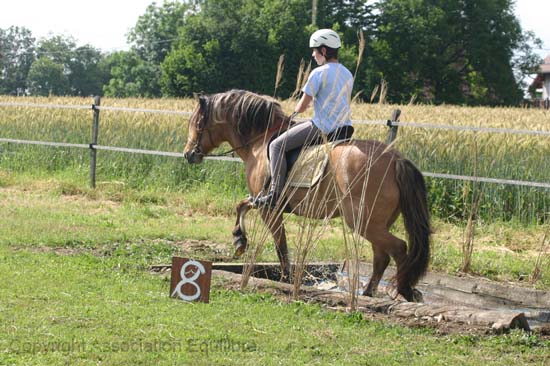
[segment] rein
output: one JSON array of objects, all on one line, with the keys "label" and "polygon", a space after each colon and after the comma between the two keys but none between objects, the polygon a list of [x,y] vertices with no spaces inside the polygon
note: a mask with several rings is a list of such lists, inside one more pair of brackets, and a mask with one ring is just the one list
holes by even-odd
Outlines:
[{"label": "rein", "polygon": [[267,130],[266,134],[261,134],[249,141],[242,145],[223,152],[218,154],[204,154],[200,146],[200,142],[202,138],[204,131],[208,131],[210,140],[212,140],[210,133],[206,127],[208,114],[208,108],[205,108],[205,111],[201,118],[198,125],[197,138],[193,146],[193,151],[198,154],[204,157],[219,157],[228,155],[241,149],[249,146],[261,138],[270,135],[283,127],[288,127],[297,113],[295,112],[286,120]]},{"label": "rein", "polygon": [[212,157],[229,155],[230,154],[237,151],[238,150],[249,146],[254,142],[255,142],[261,138],[271,134],[279,130],[286,124],[288,128],[288,122],[283,122],[268,130],[265,134],[261,134],[242,145],[221,153],[217,154],[213,154],[203,155],[206,156],[212,156]]}]

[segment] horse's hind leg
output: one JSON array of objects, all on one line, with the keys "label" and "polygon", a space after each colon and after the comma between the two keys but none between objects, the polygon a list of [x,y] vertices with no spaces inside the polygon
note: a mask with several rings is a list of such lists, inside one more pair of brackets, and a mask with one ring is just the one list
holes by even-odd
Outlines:
[{"label": "horse's hind leg", "polygon": [[343,211],[346,224],[353,230],[358,233],[372,244],[373,252],[373,272],[368,284],[364,292],[365,295],[372,296],[375,292],[377,288],[385,270],[388,266],[390,257],[394,259],[397,269],[396,282],[396,292],[409,301],[416,301],[421,299],[421,294],[410,286],[410,282],[402,275],[406,270],[405,265],[407,258],[407,246],[406,242],[395,236],[390,233],[389,229],[396,219],[399,212],[397,207],[397,203],[387,199],[382,199],[376,203],[374,211],[370,211],[367,207],[372,207],[372,205],[367,206],[362,204],[357,204],[362,201],[356,197],[349,197],[343,200]]},{"label": "horse's hind leg", "polygon": [[396,212],[386,215],[378,217],[377,221],[363,216],[361,224],[357,222],[358,213],[353,214],[351,201],[344,202],[344,214],[347,225],[353,230],[357,232],[371,243],[373,251],[373,270],[368,284],[363,293],[368,296],[373,296],[376,291],[380,281],[390,261],[390,258],[394,258],[398,270],[406,257],[407,249],[405,242],[391,234],[388,227],[395,221],[396,216]]},{"label": "horse's hind leg", "polygon": [[373,297],[382,278],[384,272],[388,265],[390,261],[390,257],[383,249],[376,245],[372,244],[373,254],[373,269],[371,277],[367,286],[363,294],[367,296]]},{"label": "horse's hind leg", "polygon": [[[384,271],[388,265],[390,257],[394,259],[398,271],[399,271],[406,256],[407,251],[406,242],[389,233],[388,229],[384,227],[385,228],[367,228],[366,232],[361,234],[372,243],[374,255],[373,264],[373,273],[369,283],[365,292],[371,296],[375,291],[382,277]],[[401,288],[401,284],[397,283],[397,291],[407,297],[410,289]]]},{"label": "horse's hind leg", "polygon": [[[388,263],[389,255],[393,258],[395,262],[397,270],[395,287],[389,295],[394,298],[400,295],[408,301],[412,301],[417,302],[422,301],[422,295],[420,291],[411,287],[410,283],[402,275],[407,254],[407,246],[406,242],[393,235],[386,229],[375,230],[370,228],[366,232],[365,236],[372,244],[374,253],[373,270],[373,274],[365,292],[366,295],[372,296]],[[386,253],[385,256],[377,253],[382,251]],[[396,293],[392,292],[396,289]]]}]

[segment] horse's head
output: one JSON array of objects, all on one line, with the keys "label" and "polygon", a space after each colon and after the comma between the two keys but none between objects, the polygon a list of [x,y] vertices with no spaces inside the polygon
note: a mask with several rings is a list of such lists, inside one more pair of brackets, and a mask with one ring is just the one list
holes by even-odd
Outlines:
[{"label": "horse's head", "polygon": [[201,163],[205,155],[220,144],[214,141],[213,130],[215,127],[211,121],[210,114],[210,104],[209,97],[201,94],[198,98],[199,102],[192,115],[189,121],[187,143],[184,150],[184,156],[189,163],[194,164]]},{"label": "horse's head", "polygon": [[233,90],[223,93],[215,94],[211,96],[200,95],[198,99],[199,102],[189,121],[188,138],[183,154],[189,163],[201,163],[205,155],[225,141],[229,142],[235,151],[243,151],[250,146],[251,142],[260,141],[260,138],[273,133],[287,124],[288,120],[279,103],[272,98],[241,90]]}]

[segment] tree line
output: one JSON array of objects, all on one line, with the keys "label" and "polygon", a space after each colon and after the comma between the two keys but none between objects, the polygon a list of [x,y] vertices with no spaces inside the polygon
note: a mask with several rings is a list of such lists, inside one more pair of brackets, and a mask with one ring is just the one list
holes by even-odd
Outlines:
[{"label": "tree line", "polygon": [[[233,88],[246,89],[285,98],[294,95],[310,65],[311,51],[308,47],[309,35],[318,28],[331,28],[340,33],[343,43],[339,60],[355,74],[354,94],[366,101],[374,100],[383,85],[385,100],[404,104],[413,99],[426,103],[482,105],[517,105],[523,100],[523,78],[542,62],[532,49],[542,44],[533,33],[523,30],[514,14],[514,0],[380,0],[376,2],[351,0],[318,0],[313,15],[311,0],[186,0],[151,4],[128,34],[129,50],[105,53],[90,45],[78,46],[71,36],[58,35],[36,41],[29,29],[15,26],[0,30],[0,94],[25,95],[74,95],[79,96],[102,95],[114,97],[183,97],[198,92],[214,93]],[[283,54],[285,64],[278,62]]]}]

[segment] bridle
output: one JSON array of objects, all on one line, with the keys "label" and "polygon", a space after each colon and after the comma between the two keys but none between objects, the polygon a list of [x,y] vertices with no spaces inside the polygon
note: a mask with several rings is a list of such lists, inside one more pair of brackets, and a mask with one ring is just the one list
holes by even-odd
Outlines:
[{"label": "bridle", "polygon": [[210,131],[206,127],[208,119],[208,103],[205,99],[204,106],[202,100],[200,103],[200,110],[204,110],[198,123],[197,124],[197,136],[192,146],[192,152],[197,155],[202,156],[207,156],[202,150],[200,145],[204,132],[207,131],[211,144],[212,142],[212,137]]}]

